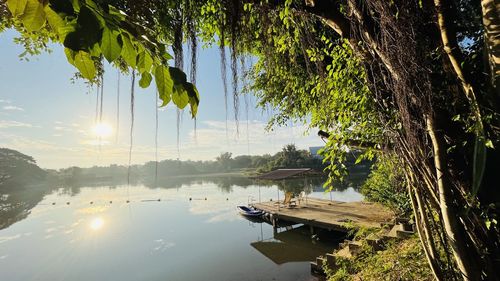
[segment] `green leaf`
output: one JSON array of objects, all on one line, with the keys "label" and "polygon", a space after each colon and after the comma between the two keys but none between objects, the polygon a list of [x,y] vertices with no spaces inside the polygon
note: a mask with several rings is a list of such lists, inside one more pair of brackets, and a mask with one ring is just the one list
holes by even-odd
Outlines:
[{"label": "green leaf", "polygon": [[480,188],[485,169],[486,163],[486,157],[487,153],[485,144],[483,136],[476,136],[475,145],[474,147],[473,168],[472,194],[475,196]]},{"label": "green leaf", "polygon": [[44,4],[43,4],[37,0],[28,0],[23,14],[20,18],[25,28],[30,32],[36,31],[40,29],[46,22],[46,18],[44,8]]},{"label": "green leaf", "polygon": [[121,55],[124,60],[127,64],[133,68],[137,67],[136,66],[137,54],[137,52],[129,37],[126,34],[122,33],[121,36],[123,44],[122,49]]},{"label": "green leaf", "polygon": [[494,149],[494,146],[491,139],[488,139],[487,141],[486,139],[485,146],[489,148]]},{"label": "green leaf", "polygon": [[68,61],[70,64],[75,65],[74,59],[76,54],[76,52],[68,48],[65,48],[64,51]]},{"label": "green leaf", "polygon": [[77,25],[75,31],[68,33],[64,41],[64,46],[73,50],[88,50],[94,47],[102,38],[102,29],[99,21],[95,13],[87,7],[83,6],[80,10],[77,21]]},{"label": "green leaf", "polygon": [[73,8],[76,12],[80,12],[81,8],[79,1],[80,0],[70,0],[71,4],[72,4]]},{"label": "green leaf", "polygon": [[116,60],[120,55],[122,51],[122,45],[123,45],[119,31],[110,29],[105,27],[103,31],[102,37],[101,46],[102,53],[108,62],[112,62]]},{"label": "green leaf", "polygon": [[24,13],[28,0],[7,0],[7,6],[12,15],[15,17],[21,16]]},{"label": "green leaf", "polygon": [[118,9],[111,5],[108,5],[109,9],[109,14],[111,15],[117,20],[121,21],[125,21],[127,16],[124,12]]},{"label": "green leaf", "polygon": [[143,88],[148,88],[152,80],[152,75],[148,72],[144,72],[143,74],[142,72],[141,78],[139,82],[139,86]]},{"label": "green leaf", "polygon": [[140,52],[138,56],[137,66],[139,69],[139,70],[141,73],[150,71],[153,64],[153,60],[147,50],[143,50],[145,51]]},{"label": "green leaf", "polygon": [[75,15],[75,10],[73,4],[70,2],[72,1],[64,0],[49,0],[49,5],[51,9],[60,14],[71,15]]},{"label": "green leaf", "polygon": [[63,34],[64,29],[63,28],[66,24],[64,20],[60,17],[58,13],[57,13],[48,6],[46,6],[44,10],[45,10],[46,17],[49,24],[52,30],[63,39],[65,36],[65,34]]},{"label": "green leaf", "polygon": [[173,67],[169,67],[169,72],[174,84],[182,85],[187,82],[187,78],[185,73],[181,70],[178,68]]},{"label": "green leaf", "polygon": [[156,85],[159,93],[160,98],[163,102],[161,106],[165,106],[166,105],[170,102],[172,94],[173,82],[170,76],[170,75],[169,71],[167,67],[162,65],[158,65],[155,69],[154,73]]},{"label": "green leaf", "polygon": [[196,116],[199,104],[200,99],[199,98],[199,94],[197,89],[195,85],[191,83],[187,82],[185,83],[184,84],[184,88],[186,91],[189,98],[189,102],[191,110],[191,114],[193,118]]},{"label": "green leaf", "polygon": [[74,64],[78,69],[83,77],[89,80],[91,80],[95,78],[96,74],[96,70],[94,62],[91,57],[89,53],[82,51],[78,51],[75,56],[74,59]]},{"label": "green leaf", "polygon": [[182,109],[186,107],[189,102],[189,97],[186,90],[185,90],[183,86],[174,84],[172,96],[172,101],[176,104],[179,109]]}]

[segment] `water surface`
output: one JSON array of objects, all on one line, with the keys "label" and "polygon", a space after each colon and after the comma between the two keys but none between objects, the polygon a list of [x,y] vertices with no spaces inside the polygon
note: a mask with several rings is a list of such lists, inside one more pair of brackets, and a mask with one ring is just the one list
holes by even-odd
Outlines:
[{"label": "water surface", "polygon": [[42,188],[25,188],[2,196],[0,232],[0,270],[3,280],[15,281],[44,280],[214,280],[317,280],[310,273],[309,260],[337,247],[335,234],[324,233],[319,237],[312,237],[304,227],[282,228],[275,231],[269,224],[250,221],[238,215],[235,206],[253,201],[283,198],[284,190],[300,191],[307,184],[308,196],[312,197],[348,201],[361,200],[361,195],[352,187],[330,193],[324,193],[319,184],[298,182],[297,186],[256,183],[247,179],[221,179],[162,182],[159,186],[151,187],[141,184],[131,186],[123,185],[71,186],[44,192]]}]

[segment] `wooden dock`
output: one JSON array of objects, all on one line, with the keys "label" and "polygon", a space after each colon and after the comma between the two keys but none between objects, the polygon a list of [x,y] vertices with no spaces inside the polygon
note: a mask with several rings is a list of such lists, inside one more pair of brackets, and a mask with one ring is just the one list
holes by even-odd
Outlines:
[{"label": "wooden dock", "polygon": [[276,201],[272,201],[250,204],[255,208],[264,211],[268,216],[275,227],[279,221],[284,221],[299,224],[299,223],[311,226],[311,231],[315,227],[326,229],[347,232],[346,224],[362,227],[369,227],[380,228],[383,224],[391,222],[394,218],[394,214],[379,204],[364,202],[342,202],[311,198],[307,198],[295,206],[286,207]]}]

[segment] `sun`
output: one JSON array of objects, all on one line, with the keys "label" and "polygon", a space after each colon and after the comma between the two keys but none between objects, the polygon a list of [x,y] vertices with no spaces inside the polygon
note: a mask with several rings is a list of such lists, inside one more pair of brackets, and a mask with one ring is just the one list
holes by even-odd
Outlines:
[{"label": "sun", "polygon": [[95,231],[99,230],[100,229],[104,226],[104,221],[101,217],[93,219],[90,223],[90,228]]},{"label": "sun", "polygon": [[104,138],[111,136],[113,132],[113,130],[112,126],[106,123],[98,123],[92,128],[93,132],[97,137]]}]

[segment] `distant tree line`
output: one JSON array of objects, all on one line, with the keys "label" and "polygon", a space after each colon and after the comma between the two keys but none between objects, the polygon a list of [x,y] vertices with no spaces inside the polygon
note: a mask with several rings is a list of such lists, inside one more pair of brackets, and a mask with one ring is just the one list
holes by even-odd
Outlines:
[{"label": "distant tree line", "polygon": [[146,162],[144,165],[134,165],[130,167],[130,172],[128,166],[113,164],[109,166],[102,167],[96,166],[88,168],[72,167],[61,169],[56,172],[59,177],[65,180],[69,183],[76,181],[106,181],[111,180],[126,179],[129,172],[132,180],[137,181],[147,179],[177,176],[199,175],[206,174],[236,172],[261,173],[280,168],[312,168],[322,172],[325,166],[322,162],[321,158],[316,157],[306,150],[299,150],[293,143],[283,146],[283,150],[273,155],[268,154],[260,155],[242,155],[233,157],[232,153],[228,152],[222,153],[212,161],[172,160],[168,159],[157,162],[153,161]]}]

